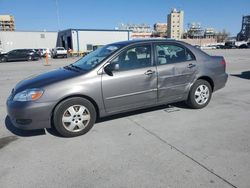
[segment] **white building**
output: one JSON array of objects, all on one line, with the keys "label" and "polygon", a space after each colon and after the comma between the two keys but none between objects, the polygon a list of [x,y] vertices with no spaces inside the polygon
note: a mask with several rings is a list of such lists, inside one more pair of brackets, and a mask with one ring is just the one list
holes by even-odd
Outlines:
[{"label": "white building", "polygon": [[149,24],[123,24],[123,23],[119,25],[118,29],[121,30],[130,30],[132,32],[131,37],[133,39],[150,38],[152,37],[153,31]]},{"label": "white building", "polygon": [[175,9],[174,8],[168,16],[168,27],[167,31],[168,35],[169,38],[180,39],[182,38],[184,31],[184,11],[178,11]]},{"label": "white building", "polygon": [[4,51],[7,52],[14,49],[35,48],[47,48],[51,49],[57,47],[55,46],[64,47],[68,50],[70,48],[75,52],[84,52],[91,51],[96,48],[96,47],[115,42],[122,41],[130,40],[131,36],[130,31],[126,30],[114,30],[80,29],[69,29],[58,32],[54,32],[32,31],[0,31],[0,51]]},{"label": "white building", "polygon": [[57,37],[58,33],[56,32],[52,32],[34,31],[0,31],[0,50],[3,51],[7,52],[14,49],[34,48],[54,48],[56,45]]},{"label": "white building", "polygon": [[111,43],[122,41],[130,40],[131,36],[131,34],[129,30],[117,30],[97,29],[69,29],[67,30],[61,31],[58,33],[57,46],[65,47],[67,49],[71,49],[76,52],[86,52],[91,51],[98,47],[98,46],[102,46]]}]

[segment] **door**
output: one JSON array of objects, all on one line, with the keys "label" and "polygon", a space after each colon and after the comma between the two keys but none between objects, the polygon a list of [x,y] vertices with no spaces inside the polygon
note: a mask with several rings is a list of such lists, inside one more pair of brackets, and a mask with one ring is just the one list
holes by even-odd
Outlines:
[{"label": "door", "polygon": [[159,44],[155,45],[155,51],[157,64],[158,76],[158,101],[160,102],[177,100],[183,98],[187,93],[189,89],[190,84],[192,83],[195,78],[197,70],[197,66],[195,58],[191,51],[181,45],[177,44],[169,43]]},{"label": "door", "polygon": [[29,50],[19,50],[18,53],[18,58],[21,60],[27,60],[28,54],[29,54]]},{"label": "door", "polygon": [[150,105],[156,104],[157,96],[157,79],[156,68],[153,64],[151,43],[130,47],[126,49],[120,53],[112,60],[108,66],[112,71],[112,76],[102,73],[102,83],[103,99],[106,111],[109,113],[125,111],[132,109],[139,108]]},{"label": "door", "polygon": [[14,61],[18,59],[17,56],[18,53],[17,50],[13,50],[9,52],[8,55],[8,60],[10,61]]}]

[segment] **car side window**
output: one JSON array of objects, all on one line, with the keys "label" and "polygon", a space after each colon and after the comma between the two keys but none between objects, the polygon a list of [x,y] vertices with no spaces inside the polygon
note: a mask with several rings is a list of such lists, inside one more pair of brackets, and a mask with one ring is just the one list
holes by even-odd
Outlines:
[{"label": "car side window", "polygon": [[137,69],[151,66],[151,56],[152,58],[151,51],[151,45],[139,45],[141,46],[137,46],[129,48],[124,51],[117,56],[111,63],[113,70],[118,71],[123,71]]},{"label": "car side window", "polygon": [[182,62],[191,61],[195,60],[195,58],[191,51],[183,47],[177,45],[167,44],[159,44],[161,45],[156,45],[156,54],[157,64],[160,65],[176,63]]},{"label": "car side window", "polygon": [[17,51],[18,50],[13,50],[9,52],[9,55],[15,55]]}]

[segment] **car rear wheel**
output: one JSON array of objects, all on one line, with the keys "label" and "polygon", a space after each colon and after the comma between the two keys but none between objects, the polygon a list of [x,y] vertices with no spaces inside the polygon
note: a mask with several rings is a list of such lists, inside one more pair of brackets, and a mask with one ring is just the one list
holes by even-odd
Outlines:
[{"label": "car rear wheel", "polygon": [[208,104],[210,101],[212,95],[212,91],[211,86],[206,80],[197,80],[193,85],[191,88],[187,102],[188,106],[192,108],[197,109],[203,108],[208,105]]},{"label": "car rear wheel", "polygon": [[59,132],[58,133],[65,137],[72,137],[81,135],[87,133],[93,126],[95,122],[96,118],[96,112],[95,108],[91,102],[86,99],[78,97],[74,97],[63,101],[55,108],[53,121],[55,129]]}]

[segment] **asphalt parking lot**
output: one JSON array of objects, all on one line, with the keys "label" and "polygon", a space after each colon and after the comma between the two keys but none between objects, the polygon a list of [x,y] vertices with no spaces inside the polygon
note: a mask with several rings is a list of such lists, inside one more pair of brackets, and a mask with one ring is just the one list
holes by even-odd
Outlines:
[{"label": "asphalt parking lot", "polygon": [[74,138],[62,138],[55,135],[53,131],[42,130],[34,131],[19,131],[12,126],[6,117],[5,101],[14,85],[19,81],[31,75],[57,68],[73,62],[76,58],[50,60],[50,66],[44,66],[44,61],[28,62],[13,62],[0,64],[0,176],[0,187],[8,188],[21,187],[109,187],[161,187],[165,188],[170,187],[219,187],[242,187],[246,188],[250,187],[250,81],[250,49],[240,50],[208,50],[209,54],[225,56],[229,78],[225,88],[214,93],[211,102],[206,108],[199,110],[192,110],[181,104],[173,104],[147,110],[119,115],[100,120],[88,134]]}]

